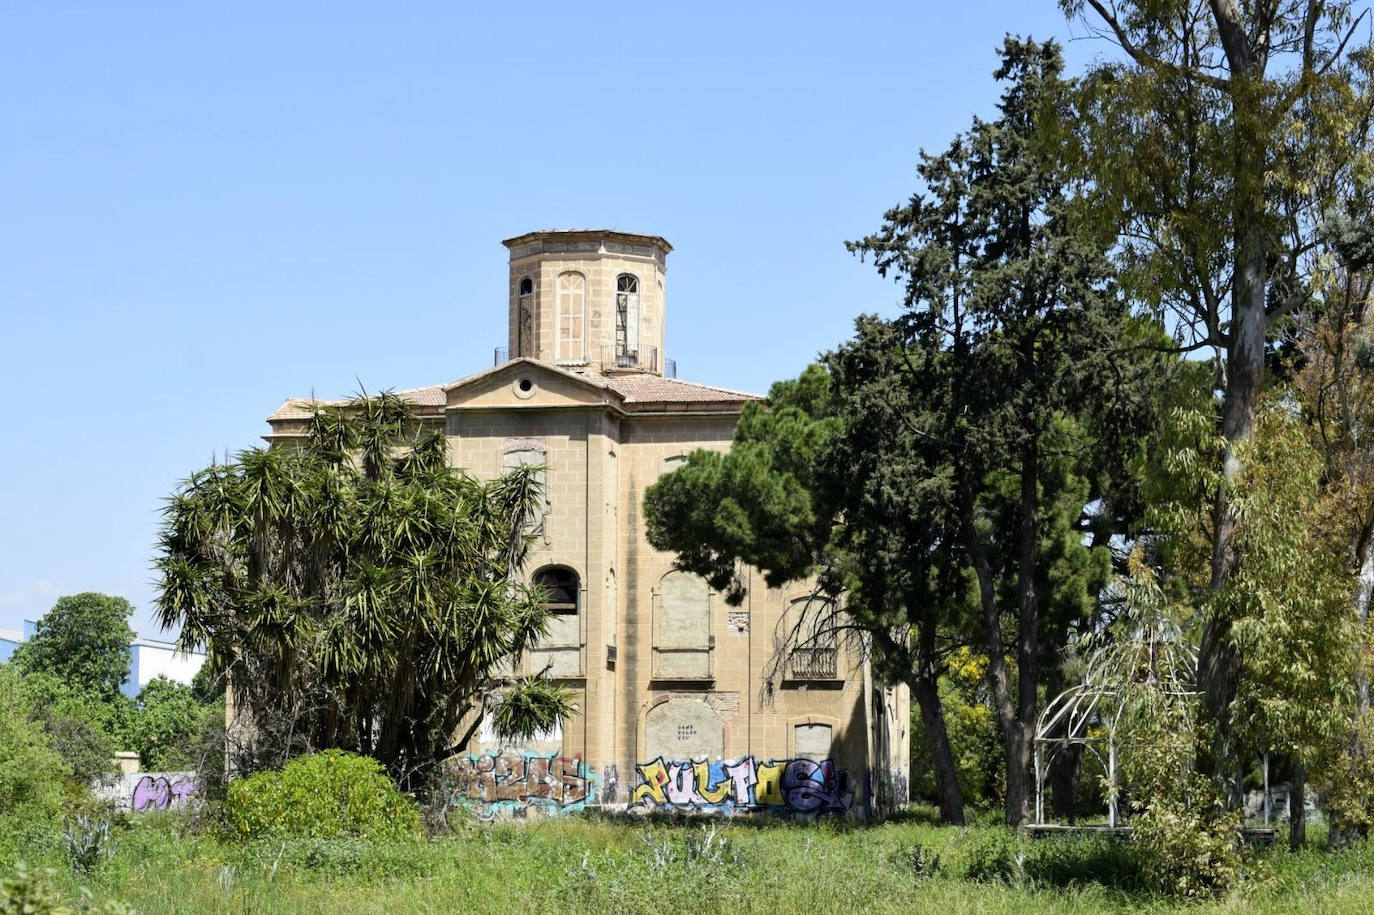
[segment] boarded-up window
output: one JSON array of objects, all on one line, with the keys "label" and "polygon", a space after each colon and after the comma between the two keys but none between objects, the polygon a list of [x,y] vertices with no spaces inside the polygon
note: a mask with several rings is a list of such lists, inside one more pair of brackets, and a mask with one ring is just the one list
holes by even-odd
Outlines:
[{"label": "boarded-up window", "polygon": [[557,357],[559,361],[584,361],[585,355],[583,334],[585,318],[585,278],[579,273],[564,273],[559,275],[557,285],[557,295],[559,322],[558,352]]},{"label": "boarded-up window", "polygon": [[581,674],[581,600],[580,581],[577,573],[567,567],[555,566],[539,570],[532,578],[532,583],[543,588],[546,593],[545,607],[549,612],[549,624],[547,633],[530,651],[530,672],[537,673],[547,668],[551,676],[577,676]]},{"label": "boarded-up window", "polygon": [[675,698],[647,710],[645,715],[644,738],[646,758],[678,761],[706,759],[719,759],[724,753],[724,721],[705,701],[693,698]]},{"label": "boarded-up window", "polygon": [[831,725],[816,723],[794,725],[794,748],[796,757],[823,761],[831,756],[833,733]]},{"label": "boarded-up window", "polygon": [[502,469],[503,473],[519,467],[538,467],[535,478],[541,493],[527,528],[527,533],[536,534],[543,533],[548,505],[546,481],[546,454],[539,440],[513,439],[507,441],[502,457]]},{"label": "boarded-up window", "polygon": [[675,570],[661,580],[655,628],[655,677],[667,679],[702,679],[712,677],[711,652],[713,645],[710,623],[710,593],[706,581],[699,576]]}]

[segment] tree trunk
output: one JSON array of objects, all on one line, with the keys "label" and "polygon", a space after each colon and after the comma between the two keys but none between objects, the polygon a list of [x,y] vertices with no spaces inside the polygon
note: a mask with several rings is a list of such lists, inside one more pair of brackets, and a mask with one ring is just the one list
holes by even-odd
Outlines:
[{"label": "tree trunk", "polygon": [[1051,790],[1052,813],[1056,820],[1063,820],[1074,826],[1076,822],[1076,782],[1079,772],[1084,749],[1082,744],[1072,744],[1060,749],[1050,764],[1049,779]]},{"label": "tree trunk", "polygon": [[1021,472],[1020,519],[1018,534],[1018,613],[1017,658],[1018,689],[1016,715],[1007,745],[1007,776],[1005,818],[1007,825],[1022,828],[1028,823],[1032,784],[1031,768],[1035,728],[1038,715],[1039,659],[1039,594],[1036,577],[1039,553],[1038,476],[1038,437],[1032,432],[1023,448]]},{"label": "tree trunk", "polygon": [[[1226,443],[1223,455],[1223,481],[1215,498],[1211,591],[1219,591],[1229,579],[1236,560],[1234,540],[1238,521],[1229,489],[1241,469],[1236,450],[1251,439],[1256,406],[1263,389],[1265,342],[1268,325],[1266,309],[1268,247],[1263,227],[1265,154],[1260,96],[1262,73],[1253,73],[1254,59],[1219,10],[1217,14],[1232,74],[1231,100],[1235,150],[1234,159],[1232,316],[1220,430]],[[1239,659],[1231,637],[1232,619],[1214,611],[1204,626],[1199,654],[1198,676],[1204,709],[1215,728],[1210,752],[1217,776],[1234,767],[1229,746],[1230,707],[1236,693]]]},{"label": "tree trunk", "polygon": [[938,688],[938,667],[935,662],[934,626],[927,622],[919,630],[917,669],[910,685],[916,697],[928,743],[942,822],[951,825],[965,825],[964,804],[954,763]]},{"label": "tree trunk", "polygon": [[1006,650],[1002,637],[1000,615],[996,600],[994,573],[976,529],[971,498],[965,490],[961,512],[961,524],[966,548],[978,582],[980,607],[983,615],[988,663],[986,675],[991,699],[1007,759],[1008,773],[1013,759],[1016,724],[1015,711],[1011,702],[1005,658]]},{"label": "tree trunk", "polygon": [[1291,781],[1289,798],[1290,828],[1289,845],[1291,850],[1296,851],[1302,848],[1305,842],[1306,811],[1305,813],[1306,775],[1305,767],[1294,761],[1291,771]]}]

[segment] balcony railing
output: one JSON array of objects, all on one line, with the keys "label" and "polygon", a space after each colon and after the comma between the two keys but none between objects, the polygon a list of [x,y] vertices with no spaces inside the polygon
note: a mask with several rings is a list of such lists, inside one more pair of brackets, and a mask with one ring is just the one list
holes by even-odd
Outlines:
[{"label": "balcony railing", "polygon": [[641,346],[636,350],[623,349],[617,346],[603,347],[600,361],[603,369],[633,370],[649,372],[658,372],[658,355],[657,348],[652,346]]},{"label": "balcony railing", "polygon": [[832,680],[837,678],[837,669],[838,651],[836,647],[794,648],[788,659],[788,670],[789,678],[795,680]]},{"label": "balcony railing", "polygon": [[[648,372],[659,372],[660,364],[657,348],[652,346],[643,346],[636,350],[625,350],[613,346],[602,348],[600,355],[602,370],[618,370]],[[493,366],[500,366],[512,360],[509,346],[494,347],[493,358]],[[677,366],[675,360],[665,358],[662,362],[662,374],[669,378],[677,378]]]}]

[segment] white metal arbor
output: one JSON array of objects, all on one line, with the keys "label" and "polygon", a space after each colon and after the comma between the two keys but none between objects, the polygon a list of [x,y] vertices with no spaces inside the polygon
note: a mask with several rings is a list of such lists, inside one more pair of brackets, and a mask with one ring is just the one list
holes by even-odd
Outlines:
[{"label": "white metal arbor", "polygon": [[[1045,780],[1056,755],[1074,746],[1080,746],[1099,760],[1107,774],[1107,828],[1114,831],[1119,825],[1116,728],[1123,706],[1114,691],[1099,685],[1084,683],[1067,689],[1048,704],[1038,719],[1034,740],[1035,805],[1034,826],[1047,826],[1044,815]],[[1101,752],[1105,743],[1106,756]]]},{"label": "white metal arbor", "polygon": [[1127,708],[1144,692],[1176,701],[1186,701],[1193,696],[1197,651],[1179,625],[1165,611],[1163,595],[1151,576],[1142,575],[1140,580],[1123,587],[1124,610],[1115,623],[1113,635],[1100,631],[1086,654],[1086,670],[1082,682],[1062,692],[1047,704],[1038,720],[1034,736],[1035,812],[1032,828],[1050,829],[1067,828],[1047,823],[1044,814],[1045,781],[1056,755],[1078,745],[1099,759],[1106,774],[1106,830],[1121,830],[1119,753],[1122,749],[1117,731]]}]

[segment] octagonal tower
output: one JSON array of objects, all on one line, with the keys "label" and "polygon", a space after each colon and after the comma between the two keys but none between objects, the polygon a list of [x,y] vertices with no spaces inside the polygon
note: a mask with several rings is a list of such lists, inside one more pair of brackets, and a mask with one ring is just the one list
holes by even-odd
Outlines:
[{"label": "octagonal tower", "polygon": [[626,372],[662,374],[664,363],[664,279],[670,244],[662,237],[607,230],[553,230],[527,233],[502,242],[510,251],[509,324],[509,357],[528,357],[555,364],[572,371],[611,374]]}]

